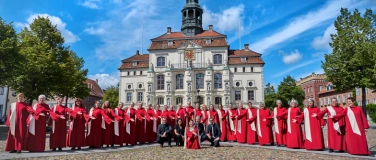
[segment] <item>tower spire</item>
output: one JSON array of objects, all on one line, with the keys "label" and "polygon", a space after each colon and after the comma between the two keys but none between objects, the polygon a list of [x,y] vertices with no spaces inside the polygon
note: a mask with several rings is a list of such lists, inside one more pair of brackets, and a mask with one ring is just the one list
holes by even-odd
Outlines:
[{"label": "tower spire", "polygon": [[203,11],[200,6],[198,0],[186,0],[186,4],[182,10],[181,9],[182,15],[182,25],[181,30],[184,35],[189,36],[194,36],[203,32],[202,23],[202,17]]}]

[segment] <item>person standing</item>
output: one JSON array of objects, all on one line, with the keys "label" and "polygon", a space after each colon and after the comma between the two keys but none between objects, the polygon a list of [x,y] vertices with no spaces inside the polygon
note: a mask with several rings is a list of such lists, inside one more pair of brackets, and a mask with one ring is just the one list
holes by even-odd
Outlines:
[{"label": "person standing", "polygon": [[144,107],[143,109],[143,104],[140,102],[138,107],[136,111],[136,128],[136,132],[137,138],[136,136],[137,141],[139,144],[143,144],[145,143],[146,129],[146,119],[150,119],[150,116],[146,113]]},{"label": "person standing", "polygon": [[347,99],[347,104],[348,106],[342,112],[337,115],[330,115],[329,119],[330,118],[334,120],[336,122],[342,119],[343,118],[345,118],[346,124],[346,142],[347,150],[349,154],[358,155],[370,155],[370,150],[369,152],[366,136],[367,129],[369,128],[368,120],[367,120],[361,107],[357,106],[355,106],[354,102],[354,98],[350,97],[348,98]]},{"label": "person standing", "polygon": [[27,118],[29,113],[33,115],[38,115],[39,113],[32,109],[28,104],[24,102],[24,94],[20,92],[17,96],[17,102],[11,104],[11,108],[10,108],[6,124],[9,127],[8,134],[4,151],[10,151],[10,153],[19,153],[26,148],[27,122]]},{"label": "person standing", "polygon": [[[62,119],[58,118],[60,119],[52,120],[54,119],[49,119],[49,126],[51,126],[50,141],[50,148],[52,151],[56,151],[57,147],[59,151],[62,151],[63,150],[61,149],[66,147],[66,143],[67,127],[66,129],[67,123],[66,118]],[[57,105],[52,108],[52,111],[57,115],[66,117],[67,113],[68,113],[73,116],[77,115],[76,114],[73,110],[70,109],[65,106],[62,105],[63,99],[59,97],[57,97]],[[82,112],[78,113],[77,114],[82,114]]]},{"label": "person standing", "polygon": [[164,116],[162,119],[162,125],[161,123],[158,127],[157,135],[158,134],[156,142],[160,144],[161,147],[163,147],[163,144],[166,140],[168,143],[168,147],[171,147],[171,136],[172,128],[167,122],[167,120]]},{"label": "person standing", "polygon": [[246,143],[247,141],[247,111],[248,113],[247,109],[244,109],[242,104],[240,102],[238,105],[238,110],[236,116],[235,114],[236,124],[236,136],[238,143]]},{"label": "person standing", "polygon": [[101,135],[105,132],[102,133],[102,129],[106,129],[106,123],[107,125],[112,123],[112,120],[106,115],[101,107],[101,105],[100,101],[96,101],[94,107],[90,109],[89,113],[90,119],[87,123],[87,128],[86,145],[90,147],[88,148],[99,148],[103,145],[102,140],[103,136]]},{"label": "person standing", "polygon": [[247,120],[246,121],[248,122],[247,127],[247,144],[256,144],[257,141],[258,143],[257,131],[256,127],[257,121],[257,115],[256,117],[257,109],[254,107],[253,107],[251,102],[248,102],[247,116]]},{"label": "person standing", "polygon": [[122,148],[124,141],[125,143],[124,137],[125,139],[125,111],[121,108],[123,108],[123,104],[121,101],[118,105],[114,110],[115,115],[119,117],[123,117],[120,119],[115,119],[114,124],[114,144],[120,145]]},{"label": "person standing", "polygon": [[304,148],[303,137],[301,126],[301,125],[296,119],[301,113],[299,106],[298,108],[298,103],[297,101],[293,99],[290,103],[290,105],[291,107],[286,111],[276,116],[279,118],[288,116],[287,117],[287,127],[286,144],[288,148],[298,149],[303,148]]},{"label": "person standing", "polygon": [[187,127],[185,126],[188,125],[186,121],[186,116],[188,116],[186,113],[186,112],[185,108],[183,108],[181,103],[179,103],[178,108],[176,112],[176,116],[178,116],[175,118],[181,118],[183,121],[183,126]]},{"label": "person standing", "polygon": [[194,109],[195,111],[194,107],[191,106],[191,102],[189,100],[188,103],[186,107],[185,106],[186,119],[186,123],[187,123],[191,120],[195,120],[194,113]]},{"label": "person standing", "polygon": [[195,104],[194,117],[195,117],[199,116],[201,120],[202,118],[203,120],[202,114],[202,110],[200,108],[200,104],[198,103]]},{"label": "person standing", "polygon": [[[345,119],[341,119],[336,122],[332,120],[334,119],[328,118],[327,128],[328,134],[327,132],[328,138],[327,136],[328,144],[328,148],[330,153],[333,152],[343,152],[346,150],[345,135]],[[313,117],[317,116],[318,119],[323,119],[324,115],[328,113],[328,117],[332,116],[339,114],[345,109],[339,105],[336,98],[332,98],[331,101],[331,106],[328,106],[318,114],[314,113],[313,112]]]},{"label": "person standing", "polygon": [[90,118],[86,113],[86,109],[82,104],[82,100],[77,98],[76,97],[72,110],[78,114],[69,114],[70,123],[69,124],[67,139],[67,146],[72,147],[71,150],[75,150],[77,146],[80,151],[81,147],[82,147],[86,146],[85,137],[85,122]]},{"label": "person standing", "polygon": [[124,139],[127,146],[128,146],[128,144],[132,145],[132,146],[136,144],[137,142],[137,136],[136,119],[137,118],[136,115],[137,111],[134,108],[134,103],[132,102],[130,106],[126,111],[125,113],[126,127],[125,137]]},{"label": "person standing", "polygon": [[179,118],[177,121],[177,125],[176,123],[174,130],[175,134],[175,138],[176,146],[183,146],[184,144],[184,138],[185,140],[184,132],[185,128],[182,124],[182,119]]},{"label": "person standing", "polygon": [[102,145],[106,145],[107,147],[111,146],[112,148],[114,145],[114,124],[115,120],[120,121],[121,118],[122,120],[122,117],[118,116],[114,113],[114,110],[110,108],[110,104],[109,101],[105,101],[102,106],[103,112],[111,121],[111,123],[105,123],[105,127],[103,128],[102,129]]},{"label": "person standing", "polygon": [[202,117],[202,119],[201,117],[202,122],[206,127],[208,123],[208,110],[206,105],[204,104],[202,107],[202,112],[201,110],[202,114],[201,113]]},{"label": "person standing", "polygon": [[276,103],[278,105],[274,108],[272,113],[270,117],[266,118],[268,119],[272,119],[274,124],[274,130],[275,134],[276,144],[278,147],[287,145],[286,144],[286,139],[287,129],[286,116],[281,116],[279,117],[277,116],[278,114],[286,112],[287,109],[286,108],[282,106],[282,101],[278,99]]},{"label": "person standing", "polygon": [[217,114],[218,116],[219,121],[218,125],[220,126],[221,134],[220,140],[222,141],[226,141],[227,139],[227,120],[228,112],[227,112],[223,109],[223,105],[222,104],[218,104]]},{"label": "person standing", "polygon": [[208,115],[208,119],[213,118],[215,123],[219,124],[218,123],[219,121],[218,118],[218,114],[216,110],[215,109],[213,104],[211,104],[209,108]]},{"label": "person standing", "polygon": [[304,109],[303,114],[302,114],[297,118],[300,124],[304,119],[304,125],[305,137],[304,146],[306,150],[317,150],[321,151],[325,148],[323,135],[322,130],[322,126],[324,126],[325,125],[323,120],[321,118],[321,120],[315,116],[314,115],[318,114],[321,110],[317,107],[316,107],[313,99],[308,99],[308,106]]},{"label": "person standing", "polygon": [[[156,141],[155,140],[157,139],[157,123],[158,115],[156,118],[154,109],[153,109],[151,104],[148,104],[148,108],[146,109],[145,110],[145,116],[147,113],[148,117],[146,120],[145,132],[146,136],[145,134],[145,142],[151,143]],[[160,105],[156,105],[157,107]]]},{"label": "person standing", "polygon": [[229,109],[225,112],[228,114],[228,123],[227,127],[228,127],[227,139],[229,142],[233,142],[237,140],[236,137],[236,123],[234,122],[237,122],[235,117],[237,113],[237,109],[232,107],[234,106],[230,103],[229,105]]},{"label": "person standing", "polygon": [[270,112],[265,106],[263,103],[260,103],[260,107],[257,111],[256,115],[257,119],[257,133],[258,137],[259,145],[273,145],[273,134],[271,126],[272,126],[272,120],[268,118],[270,116]]}]

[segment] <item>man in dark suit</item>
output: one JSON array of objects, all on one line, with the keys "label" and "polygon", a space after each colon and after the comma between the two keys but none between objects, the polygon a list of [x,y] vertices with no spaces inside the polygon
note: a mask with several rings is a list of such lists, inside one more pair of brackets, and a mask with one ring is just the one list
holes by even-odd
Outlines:
[{"label": "man in dark suit", "polygon": [[171,147],[171,137],[172,127],[167,123],[165,122],[167,121],[165,117],[163,117],[161,121],[162,121],[162,125],[161,123],[158,127],[157,136],[157,143],[159,143],[163,148],[163,144],[166,140],[168,142],[168,146]]},{"label": "man in dark suit", "polygon": [[196,120],[195,123],[195,124],[198,128],[199,134],[201,136],[201,140],[202,142],[205,135],[205,133],[204,126],[205,128],[204,124],[201,123],[201,118],[202,117],[198,116],[194,119]]},{"label": "man in dark suit", "polygon": [[219,147],[219,143],[221,135],[221,131],[219,126],[217,125],[219,124],[214,123],[214,118],[210,118],[209,121],[209,123],[206,129],[206,134],[204,140],[209,140],[207,141],[211,142],[211,146]]}]

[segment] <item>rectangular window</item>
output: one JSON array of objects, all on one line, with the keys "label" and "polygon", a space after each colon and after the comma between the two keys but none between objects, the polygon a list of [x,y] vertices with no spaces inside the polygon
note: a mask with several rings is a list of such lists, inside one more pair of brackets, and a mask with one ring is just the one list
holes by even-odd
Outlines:
[{"label": "rectangular window", "polygon": [[211,39],[206,39],[206,44],[211,44]]},{"label": "rectangular window", "polygon": [[323,90],[322,89],[322,85],[319,86],[319,91]]},{"label": "rectangular window", "polygon": [[183,98],[181,97],[177,97],[176,100],[176,105],[182,104],[183,102]]},{"label": "rectangular window", "polygon": [[356,88],[356,95],[360,95],[360,91],[359,88]]},{"label": "rectangular window", "polygon": [[251,67],[251,72],[253,72],[253,67]]},{"label": "rectangular window", "polygon": [[310,92],[313,92],[312,87],[311,85],[310,90]]},{"label": "rectangular window", "polygon": [[248,100],[254,101],[254,90],[250,90],[252,91],[248,91]]},{"label": "rectangular window", "polygon": [[140,73],[141,76],[143,74],[141,70]]},{"label": "rectangular window", "polygon": [[235,99],[236,101],[241,100],[241,91],[235,91]]},{"label": "rectangular window", "polygon": [[328,99],[328,103],[326,104],[330,104],[331,102],[330,97],[326,98]]},{"label": "rectangular window", "polygon": [[129,70],[127,73],[128,77],[130,74]]},{"label": "rectangular window", "polygon": [[204,87],[204,74],[200,73],[199,73],[197,74],[196,75],[196,89],[203,89]]},{"label": "rectangular window", "polygon": [[136,75],[136,71],[135,72],[134,70],[133,75]]},{"label": "rectangular window", "polygon": [[247,60],[247,58],[246,57],[242,57],[241,60],[242,62],[246,62]]},{"label": "rectangular window", "polygon": [[159,97],[157,100],[157,102],[159,105],[163,105],[164,103],[164,98],[163,97]]},{"label": "rectangular window", "polygon": [[172,46],[173,45],[173,41],[168,41],[168,46]]},{"label": "rectangular window", "polygon": [[235,66],[234,71],[235,72],[237,72],[237,68]]},{"label": "rectangular window", "polygon": [[137,66],[137,62],[133,62],[133,66]]},{"label": "rectangular window", "polygon": [[222,104],[222,98],[220,97],[215,97],[215,103],[216,105],[221,104]]},{"label": "rectangular window", "polygon": [[326,98],[322,98],[324,99],[324,104],[326,104]]},{"label": "rectangular window", "polygon": [[368,88],[365,88],[365,93],[368,94]]},{"label": "rectangular window", "polygon": [[157,90],[164,90],[164,86],[165,84],[164,79],[164,75],[158,75],[157,78]]},{"label": "rectangular window", "polygon": [[162,66],[160,67],[165,66],[165,57],[158,57],[157,60],[157,66]]},{"label": "rectangular window", "polygon": [[352,94],[350,93],[349,92],[348,97],[352,97]]},{"label": "rectangular window", "polygon": [[369,103],[369,100],[366,100],[366,105],[370,104]]},{"label": "rectangular window", "polygon": [[138,92],[137,95],[137,101],[142,102],[143,100],[143,92]]},{"label": "rectangular window", "polygon": [[0,95],[3,95],[4,93],[4,88],[1,88],[0,86]]},{"label": "rectangular window", "polygon": [[374,104],[376,104],[376,97],[373,101]]},{"label": "rectangular window", "polygon": [[356,102],[358,103],[358,106],[361,106],[362,105],[361,101]]},{"label": "rectangular window", "polygon": [[217,89],[222,88],[222,75],[217,73],[215,74],[214,75],[214,89]]},{"label": "rectangular window", "polygon": [[243,72],[245,72],[245,67],[243,67]]},{"label": "rectangular window", "polygon": [[132,102],[132,93],[127,93],[127,96],[126,101],[128,102]]},{"label": "rectangular window", "polygon": [[341,99],[339,95],[338,94],[337,99],[338,103],[341,103]]}]

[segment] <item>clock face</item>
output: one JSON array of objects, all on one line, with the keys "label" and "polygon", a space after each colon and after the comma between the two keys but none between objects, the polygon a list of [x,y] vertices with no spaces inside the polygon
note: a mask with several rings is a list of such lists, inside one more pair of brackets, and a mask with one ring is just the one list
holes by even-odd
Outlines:
[{"label": "clock face", "polygon": [[184,53],[185,60],[194,60],[195,59],[195,55],[193,54],[195,54],[193,50],[185,50],[185,55]]}]

